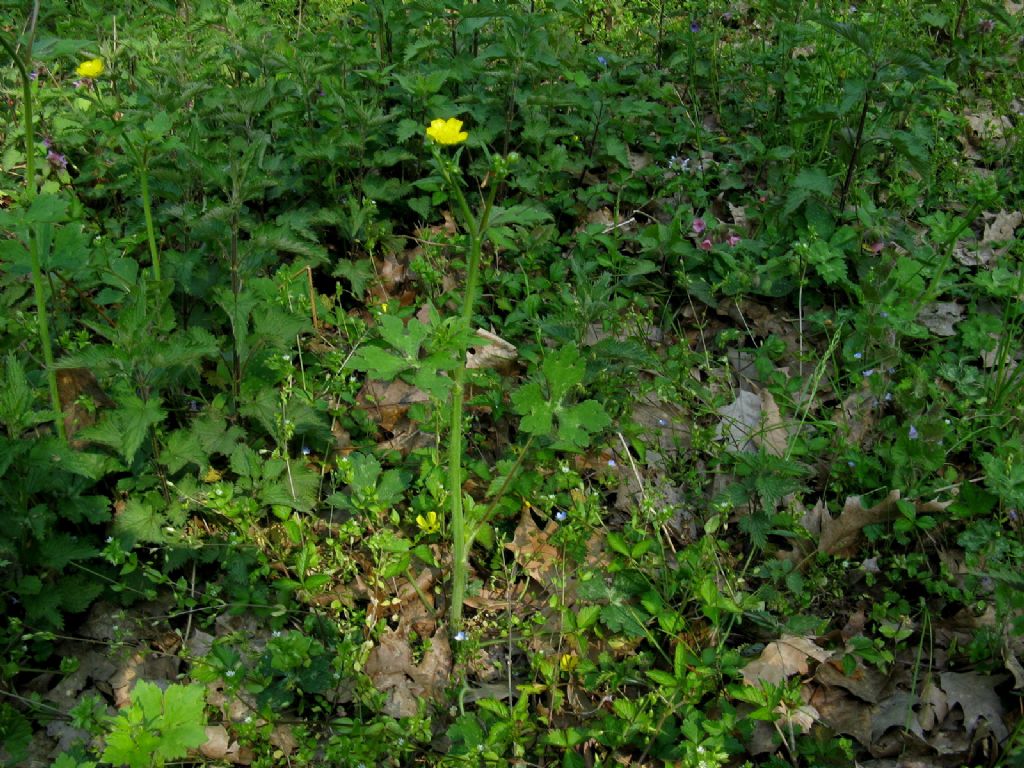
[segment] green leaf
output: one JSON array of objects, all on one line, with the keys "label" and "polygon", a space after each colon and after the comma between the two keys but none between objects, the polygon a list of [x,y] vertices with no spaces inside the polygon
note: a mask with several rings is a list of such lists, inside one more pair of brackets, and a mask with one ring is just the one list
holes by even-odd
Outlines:
[{"label": "green leaf", "polygon": [[600,403],[594,400],[587,400],[568,408],[557,411],[558,423],[558,435],[559,441],[555,447],[567,450],[580,450],[589,444],[591,435],[603,429],[611,424],[611,420]]},{"label": "green leaf", "polygon": [[65,220],[68,202],[64,199],[55,195],[44,194],[36,197],[29,208],[25,213],[23,221],[28,224],[38,224],[57,223]]},{"label": "green leaf", "polygon": [[506,208],[494,206],[488,222],[490,227],[496,227],[508,225],[533,226],[552,219],[551,214],[546,210],[534,205],[517,204]]},{"label": "green leaf", "polygon": [[571,346],[565,346],[557,352],[546,356],[542,365],[543,371],[549,386],[550,400],[554,402],[560,402],[570,391],[574,387],[582,382],[585,372],[585,368],[576,349]]},{"label": "green leaf", "polygon": [[412,367],[409,361],[377,347],[363,346],[356,350],[350,358],[349,363],[355,370],[364,371],[372,378],[387,381],[395,379],[398,375]]},{"label": "green leaf", "polygon": [[164,691],[154,684],[139,680],[131,694],[132,703],[113,719],[110,732],[107,736],[102,759],[117,766],[126,765],[130,768],[148,768],[152,766],[162,766],[168,761],[185,757],[190,749],[197,748],[206,742],[204,710],[204,689],[197,685],[186,686],[171,685]]}]

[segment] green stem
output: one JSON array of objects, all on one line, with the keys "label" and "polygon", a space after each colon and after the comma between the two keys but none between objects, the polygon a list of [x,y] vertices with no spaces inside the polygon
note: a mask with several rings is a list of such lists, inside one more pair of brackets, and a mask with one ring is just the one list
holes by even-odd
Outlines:
[{"label": "green stem", "polygon": [[143,209],[149,247],[155,280],[161,281],[161,273],[159,257],[155,236],[152,214],[152,210],[148,179],[148,171],[144,162],[140,167],[140,178]]},{"label": "green stem", "polygon": [[[450,631],[455,635],[461,628],[463,607],[467,582],[469,550],[476,532],[467,530],[464,512],[462,492],[463,417],[466,374],[465,351],[460,349],[458,363],[453,375],[453,389],[448,453],[451,530],[453,546],[453,562],[450,611]],[[472,214],[462,192],[455,181],[445,173],[469,237],[469,258],[466,283],[459,329],[467,334],[471,327],[476,299],[482,246],[498,183],[493,179],[479,222]]]},{"label": "green stem", "polygon": [[[57,432],[62,442],[67,442],[63,420],[50,334],[43,278],[39,256],[37,229],[33,225],[29,230],[29,250],[31,262],[35,303],[37,312],[37,324],[46,370],[51,403]],[[31,82],[26,66],[12,44],[4,37],[0,35],[0,44],[11,56],[20,72],[23,89],[23,101],[22,112],[26,159],[26,208],[30,208],[36,196],[34,125],[33,119]]]}]

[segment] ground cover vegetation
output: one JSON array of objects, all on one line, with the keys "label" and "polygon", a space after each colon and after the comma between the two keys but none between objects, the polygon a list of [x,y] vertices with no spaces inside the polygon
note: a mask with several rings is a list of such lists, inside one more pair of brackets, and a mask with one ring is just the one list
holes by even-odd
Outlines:
[{"label": "ground cover vegetation", "polygon": [[4,3],[0,199],[0,759],[7,765],[500,766],[1024,766],[1024,575],[1024,326],[1022,5],[1009,2],[680,1],[254,0]]}]

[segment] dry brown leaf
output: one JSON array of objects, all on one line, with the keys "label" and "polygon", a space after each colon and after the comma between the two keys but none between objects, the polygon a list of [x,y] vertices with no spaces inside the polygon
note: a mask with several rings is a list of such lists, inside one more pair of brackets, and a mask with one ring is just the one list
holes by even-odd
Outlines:
[{"label": "dry brown leaf", "polygon": [[442,627],[431,637],[429,647],[419,664],[414,664],[407,636],[400,630],[388,630],[381,638],[379,644],[370,651],[365,667],[365,672],[377,689],[388,696],[383,711],[393,717],[412,717],[418,712],[418,698],[440,699],[447,684],[452,666],[451,648],[445,631]]},{"label": "dry brown leaf", "polygon": [[543,531],[537,526],[529,507],[524,507],[512,541],[504,546],[514,553],[517,561],[535,581],[545,586],[550,586],[559,572],[562,559],[558,550],[548,543],[549,536],[559,527],[551,520]]},{"label": "dry brown leaf", "polygon": [[950,707],[959,705],[964,714],[964,726],[968,733],[973,733],[978,726],[980,720],[984,719],[1000,743],[1010,734],[1003,720],[1005,710],[994,687],[1006,680],[1006,676],[989,676],[974,672],[957,673],[953,672],[942,672],[940,676],[941,687],[947,696]]},{"label": "dry brown leaf", "polygon": [[969,127],[967,138],[970,144],[979,147],[991,141],[995,148],[1004,148],[1006,144],[1005,135],[1013,129],[1013,122],[1006,116],[998,116],[988,111],[981,111],[975,112],[965,111],[965,117]]},{"label": "dry brown leaf", "polygon": [[763,428],[753,436],[756,444],[764,448],[767,453],[773,456],[780,457],[785,456],[788,446],[789,436],[778,406],[769,390],[763,389],[759,392],[761,416],[763,420]]},{"label": "dry brown leaf", "polygon": [[746,229],[747,223],[747,216],[744,206],[735,206],[731,203],[727,203],[728,210],[735,226],[739,229]]},{"label": "dry brown leaf", "polygon": [[817,710],[822,721],[830,728],[837,733],[849,735],[865,746],[869,746],[871,742],[871,707],[845,693],[842,689],[825,686],[818,686],[812,691],[809,701]]},{"label": "dry brown leaf", "polygon": [[918,703],[917,697],[905,692],[899,692],[875,705],[871,710],[871,739],[872,743],[878,742],[886,731],[892,728],[906,729],[923,739],[925,734],[914,708]]},{"label": "dry brown leaf", "polygon": [[864,508],[861,502],[861,497],[847,497],[842,514],[834,518],[825,512],[821,519],[821,535],[817,551],[836,556],[851,556],[855,553],[863,527],[891,521],[899,513],[896,502],[900,500],[900,490],[893,490],[880,502],[871,508]]},{"label": "dry brown leaf", "polygon": [[947,337],[956,335],[954,326],[964,319],[965,307],[955,302],[932,302],[921,309],[916,319],[937,336]]},{"label": "dry brown leaf", "polygon": [[471,369],[492,369],[505,374],[511,371],[518,356],[517,347],[494,334],[482,329],[477,329],[476,337],[481,341],[472,345],[467,352],[466,368]]},{"label": "dry brown leaf", "polygon": [[413,404],[429,402],[429,395],[416,387],[399,380],[388,382],[368,380],[357,396],[357,405],[364,410],[385,430],[394,432]]},{"label": "dry brown leaf", "polygon": [[874,705],[882,699],[882,692],[888,681],[887,676],[875,669],[860,664],[850,675],[846,675],[839,664],[832,661],[819,665],[816,671],[815,678],[824,685],[841,688],[864,701]]},{"label": "dry brown leaf", "polygon": [[298,746],[298,742],[294,735],[291,724],[284,723],[275,725],[270,735],[269,740],[271,745],[278,748],[284,756],[290,756]]},{"label": "dry brown leaf", "polygon": [[1024,221],[1024,214],[1020,211],[1007,212],[1001,209],[997,214],[988,214],[992,219],[986,223],[981,243],[988,244],[1013,240],[1015,236],[1015,231]]},{"label": "dry brown leaf", "polygon": [[212,725],[206,727],[207,740],[199,749],[200,754],[209,759],[225,761],[238,765],[250,765],[254,756],[250,748],[241,746],[237,740],[232,739],[226,728],[221,725]]},{"label": "dry brown leaf", "polygon": [[746,390],[738,390],[733,402],[719,408],[717,412],[723,418],[716,428],[716,439],[725,440],[729,449],[742,452],[755,452],[754,435],[760,429],[761,413],[761,400],[759,396]]},{"label": "dry brown leaf", "polygon": [[745,683],[752,686],[762,683],[776,685],[795,675],[805,676],[810,672],[809,658],[819,662],[825,661],[830,657],[830,653],[821,648],[808,638],[794,635],[782,635],[779,639],[768,644],[762,652],[759,658],[746,665],[742,670]]}]

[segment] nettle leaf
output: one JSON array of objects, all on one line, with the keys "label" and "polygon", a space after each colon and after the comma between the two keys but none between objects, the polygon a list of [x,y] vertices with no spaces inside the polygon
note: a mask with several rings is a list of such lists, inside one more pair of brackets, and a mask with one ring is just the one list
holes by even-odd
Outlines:
[{"label": "nettle leaf", "polygon": [[364,371],[372,378],[384,381],[390,381],[394,379],[400,374],[412,367],[410,361],[397,356],[378,347],[366,346],[359,348],[350,358],[349,363],[355,370]]},{"label": "nettle leaf", "polygon": [[521,204],[517,204],[505,208],[494,205],[489,220],[489,226],[494,227],[505,225],[533,226],[552,219],[551,214],[546,210],[537,206]]},{"label": "nettle leaf", "polygon": [[40,544],[39,551],[41,564],[52,570],[59,571],[72,561],[88,559],[97,554],[97,550],[85,541],[79,540],[77,536],[65,533],[51,533],[49,537]]},{"label": "nettle leaf", "polygon": [[136,454],[147,437],[150,427],[161,422],[166,415],[157,399],[145,400],[131,395],[119,399],[120,408],[111,412],[99,424],[80,430],[79,437],[105,445],[119,452],[126,464],[131,464]]}]

